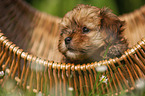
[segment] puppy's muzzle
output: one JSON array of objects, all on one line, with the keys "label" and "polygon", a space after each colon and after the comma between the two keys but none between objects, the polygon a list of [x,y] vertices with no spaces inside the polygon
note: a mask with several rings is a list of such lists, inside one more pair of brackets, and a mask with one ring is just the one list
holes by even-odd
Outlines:
[{"label": "puppy's muzzle", "polygon": [[68,43],[69,45],[72,39],[71,37],[67,37],[66,39],[65,37],[65,42],[66,46]]}]

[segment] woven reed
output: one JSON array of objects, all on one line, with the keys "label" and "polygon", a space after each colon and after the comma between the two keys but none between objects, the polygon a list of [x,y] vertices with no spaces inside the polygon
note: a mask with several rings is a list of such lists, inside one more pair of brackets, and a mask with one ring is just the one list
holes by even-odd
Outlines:
[{"label": "woven reed", "polygon": [[[73,94],[77,96],[81,94],[82,96],[86,96],[91,93],[93,94],[101,92],[103,94],[113,93],[117,95],[123,90],[126,92],[133,90],[135,87],[135,81],[141,78],[145,78],[145,37],[145,6],[131,13],[120,16],[121,19],[126,21],[126,30],[124,34],[128,40],[131,47],[131,49],[126,50],[124,54],[120,58],[116,58],[93,63],[89,64],[78,65],[61,63],[60,61],[62,56],[57,50],[57,46],[59,34],[59,23],[61,19],[57,17],[46,14],[38,11],[34,9],[29,5],[23,1],[19,0],[0,0],[0,28],[2,31],[0,34],[0,70],[4,71],[9,75],[5,75],[0,82],[1,86],[5,86],[5,83],[10,79],[14,79],[17,83],[22,89],[27,89],[36,93],[41,91],[42,93],[56,96],[73,95]],[[96,70],[96,67],[100,66],[105,65],[109,68],[104,72],[99,74]],[[108,84],[100,83],[99,78],[103,75],[108,78]],[[75,89],[72,91],[68,91],[69,86]],[[121,67],[116,67],[117,64]]]}]

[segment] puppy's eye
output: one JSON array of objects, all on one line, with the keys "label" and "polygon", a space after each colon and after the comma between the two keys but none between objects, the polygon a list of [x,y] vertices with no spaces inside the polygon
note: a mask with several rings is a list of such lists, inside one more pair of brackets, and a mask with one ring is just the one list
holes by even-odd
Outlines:
[{"label": "puppy's eye", "polygon": [[83,33],[88,33],[90,31],[87,27],[83,27]]}]

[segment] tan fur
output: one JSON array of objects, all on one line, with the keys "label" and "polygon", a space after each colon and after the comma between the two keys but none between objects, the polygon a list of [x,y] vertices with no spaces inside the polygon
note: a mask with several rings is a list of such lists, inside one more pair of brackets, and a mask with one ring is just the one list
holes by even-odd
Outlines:
[{"label": "tan fur", "polygon": [[[61,31],[59,43],[58,48],[61,53],[66,57],[66,61],[65,62],[75,63],[76,64],[80,63],[80,64],[102,60],[106,49],[110,42],[110,44],[111,44],[109,48],[110,48],[107,54],[107,58],[113,57],[108,55],[110,50],[112,52],[111,46],[112,47],[114,52],[116,53],[117,52],[113,49],[116,48],[118,49],[114,49],[118,51],[120,50],[122,52],[127,49],[127,45],[126,41],[121,34],[123,30],[122,29],[123,24],[124,26],[124,22],[120,21],[117,16],[112,13],[111,12],[111,11],[106,8],[101,9],[93,6],[85,5],[81,4],[76,7],[71,11],[66,14],[63,18],[61,23],[60,24],[60,31]],[[66,46],[64,39],[68,37],[71,37],[72,39],[70,43]],[[87,27],[90,31],[87,33],[83,33],[82,30],[85,27]],[[122,45],[118,47],[114,47],[118,45],[116,44],[120,44]]]}]

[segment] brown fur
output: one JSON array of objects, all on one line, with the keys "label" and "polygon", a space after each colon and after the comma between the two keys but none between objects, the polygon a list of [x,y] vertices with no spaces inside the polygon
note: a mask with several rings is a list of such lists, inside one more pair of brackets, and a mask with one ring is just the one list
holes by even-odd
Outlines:
[{"label": "brown fur", "polygon": [[[96,61],[98,61],[104,59],[104,54],[108,47],[109,49],[105,58],[105,59],[112,58],[118,56],[119,56],[127,49],[127,45],[126,41],[123,37],[122,34],[124,22],[119,20],[117,16],[112,13],[111,12],[109,9],[105,8],[101,9],[93,6],[85,5],[81,4],[76,7],[71,11],[66,14],[63,18],[61,23],[60,24],[60,31],[61,31],[59,43],[58,48],[61,53],[65,56],[65,62],[75,63],[76,64],[80,63],[81,64],[86,63],[90,63]],[[65,38],[66,38],[68,37],[72,38],[72,39],[69,44],[66,45],[65,42]],[[82,32],[84,27],[86,27],[90,30],[89,31],[88,33],[84,33]]]}]

